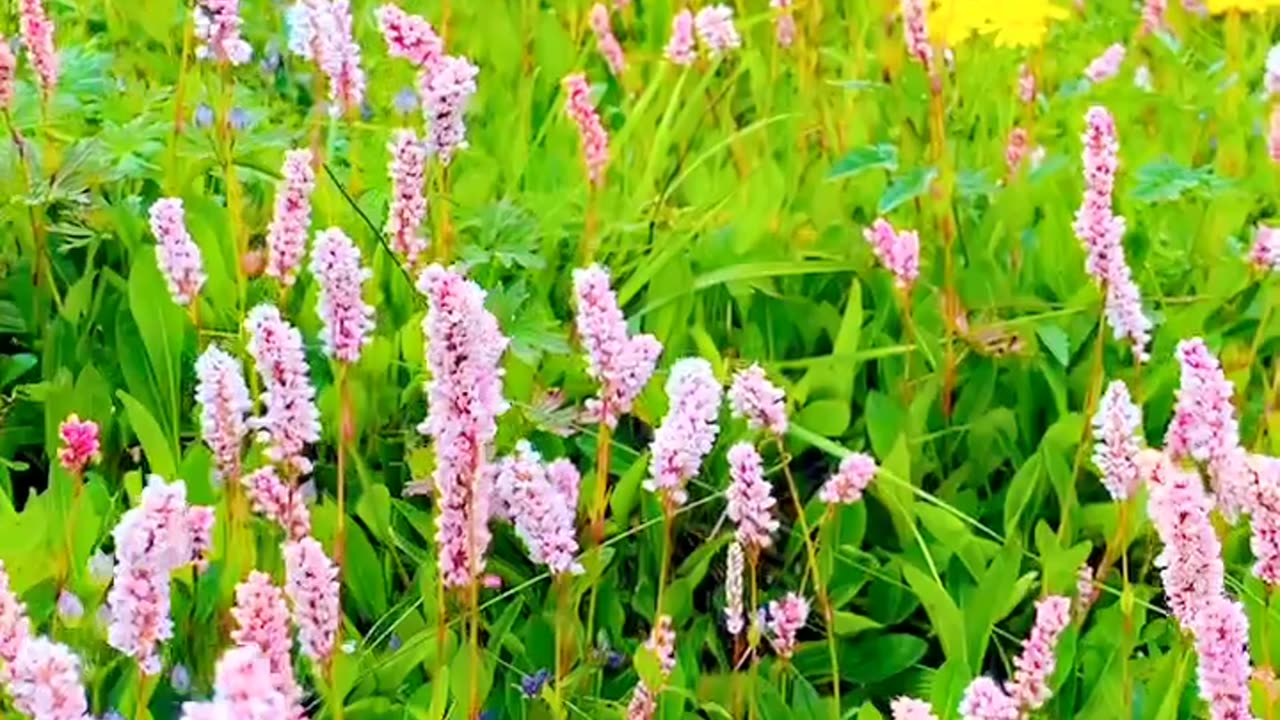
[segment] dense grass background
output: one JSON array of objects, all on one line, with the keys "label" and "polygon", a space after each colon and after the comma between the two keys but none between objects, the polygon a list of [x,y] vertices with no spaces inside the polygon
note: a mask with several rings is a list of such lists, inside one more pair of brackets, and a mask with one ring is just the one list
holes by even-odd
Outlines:
[{"label": "dense grass background", "polygon": [[[666,607],[677,625],[679,660],[660,717],[820,717],[839,681],[843,717],[876,718],[903,692],[931,700],[939,717],[954,717],[961,692],[977,673],[1005,676],[1040,594],[1073,594],[1079,565],[1101,560],[1118,516],[1088,462],[1088,419],[1103,379],[1125,379],[1144,409],[1148,437],[1158,446],[1179,379],[1171,351],[1180,339],[1204,335],[1234,381],[1246,447],[1280,453],[1272,359],[1280,332],[1274,280],[1251,269],[1244,256],[1256,223],[1274,216],[1278,174],[1267,155],[1262,73],[1275,13],[1239,17],[1238,43],[1224,22],[1170,9],[1170,31],[1135,40],[1139,14],[1129,1],[1095,1],[1053,26],[1044,48],[996,48],[988,37],[958,44],[944,87],[945,139],[930,150],[928,78],[904,51],[895,2],[823,0],[797,3],[800,40],[790,51],[776,47],[767,2],[738,0],[744,48],[723,61],[681,70],[661,58],[676,3],[639,1],[614,21],[631,67],[614,79],[595,50],[582,0],[453,1],[446,43],[482,68],[468,115],[470,148],[430,184],[433,237],[447,237],[511,339],[498,451],[524,438],[594,475],[596,428],[577,424],[572,409],[595,391],[573,335],[570,277],[590,233],[633,325],[665,344],[661,369],[686,354],[709,358],[722,379],[755,360],[786,388],[793,426],[784,454],[766,452],[777,496],[787,497],[780,466],[788,461],[815,521],[824,509],[813,494],[845,452],[864,449],[884,466],[865,503],[841,509],[820,537],[820,565],[838,612],[831,630],[813,613],[793,663],[763,655],[757,683],[731,667],[732,644],[722,627],[724,450],[746,430],[730,418],[678,521]],[[463,717],[470,658],[455,631],[441,643],[430,501],[400,499],[405,483],[429,475],[433,451],[413,429],[424,416],[423,300],[378,236],[388,208],[387,143],[395,127],[421,127],[409,65],[388,57],[368,0],[352,2],[370,90],[362,118],[317,123],[315,67],[285,53],[284,6],[248,0],[240,8],[255,61],[225,76],[213,65],[180,61],[188,9],[175,0],[52,1],[64,74],[47,109],[24,70],[0,155],[0,475],[0,555],[37,623],[82,654],[95,711],[135,712],[138,676],[106,643],[96,616],[106,590],[86,569],[149,472],[186,479],[193,502],[218,503],[192,403],[194,357],[211,340],[237,348],[244,310],[279,293],[262,277],[238,288],[235,232],[260,245],[283,152],[322,136],[327,158],[315,198],[314,228],[338,225],[354,238],[376,274],[365,297],[378,309],[376,336],[351,374],[353,407],[343,642],[332,690],[318,677],[310,708],[320,717]],[[577,611],[565,697],[567,717],[620,718],[637,675],[629,660],[652,625],[662,538],[658,503],[643,489],[651,430],[665,411],[661,371],[613,438],[609,540],[563,595]],[[1152,563],[1159,544],[1144,524],[1129,533],[1127,591],[1114,572],[1097,606],[1063,637],[1047,718],[1199,718],[1192,646],[1167,616]],[[1101,301],[1070,225],[1082,191],[1079,136],[1090,105],[1103,103],[1116,116],[1122,152],[1115,211],[1129,219],[1125,247],[1157,330],[1149,365],[1099,332]],[[484,593],[484,706],[498,718],[554,717],[549,698],[522,698],[520,678],[553,666],[553,620],[559,594],[506,530],[498,531],[489,566],[505,586]],[[251,542],[217,543],[209,572],[174,583],[176,634],[165,663],[190,669],[193,688],[175,687],[168,673],[149,703],[151,717],[174,718],[182,698],[206,697],[235,584],[250,567],[280,570],[277,531],[260,523]],[[169,299],[156,267],[145,210],[160,195],[182,196],[209,275],[196,327]],[[305,274],[282,308],[305,334],[325,427],[316,470],[315,534],[329,544],[334,532],[336,394],[330,365],[319,351],[314,281]],[[612,159],[602,191],[588,193],[575,130],[563,113],[562,77],[585,70],[609,134]],[[924,272],[908,299],[900,296],[860,235],[880,215],[921,232]],[[1258,667],[1280,651],[1270,626],[1272,592],[1250,576],[1247,528],[1224,529],[1231,588],[1248,607]],[[56,460],[58,422],[73,411],[102,425],[105,452],[78,502]],[[789,500],[780,502],[782,539],[762,562],[762,598],[806,587],[804,552]],[[1003,150],[1014,125],[1028,127],[1044,161],[1010,177]],[[1081,78],[1088,61],[1117,40],[1130,46],[1120,77],[1096,86]],[[1041,93],[1030,109],[1015,97],[1019,65],[1035,68]],[[54,600],[66,589],[84,601],[83,618],[58,617]],[[824,635],[839,635],[840,678],[832,678]],[[598,588],[594,636],[586,637],[586,592]],[[404,5],[439,24],[443,0]],[[948,283],[942,225],[955,223]],[[1153,90],[1132,83],[1140,65],[1151,69]],[[239,182],[228,203],[227,165]],[[1254,709],[1272,704],[1260,683]],[[0,25],[16,36],[14,11]],[[229,116],[233,143],[218,133]]]}]

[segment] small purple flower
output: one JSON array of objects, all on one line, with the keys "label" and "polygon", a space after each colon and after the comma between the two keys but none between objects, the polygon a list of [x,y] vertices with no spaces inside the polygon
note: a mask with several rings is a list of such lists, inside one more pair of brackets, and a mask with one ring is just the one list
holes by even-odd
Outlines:
[{"label": "small purple flower", "polygon": [[181,694],[187,693],[191,687],[191,678],[189,670],[183,664],[176,664],[172,670],[170,676],[170,684],[175,691]]},{"label": "small purple flower", "polygon": [[393,633],[388,641],[388,648],[392,651],[398,651],[403,645],[403,641],[401,637],[398,633]]},{"label": "small purple flower", "polygon": [[88,568],[90,575],[94,581],[100,584],[106,584],[111,580],[114,574],[114,561],[111,555],[107,554],[98,549],[90,558],[88,562]]},{"label": "small purple flower", "polygon": [[407,115],[417,110],[419,102],[417,92],[412,88],[404,88],[395,95],[393,101],[393,105],[397,112],[402,115]]},{"label": "small purple flower", "polygon": [[211,127],[214,120],[214,116],[213,109],[207,104],[201,103],[195,109],[193,115],[193,120],[196,127],[203,129]]},{"label": "small purple flower", "polygon": [[59,595],[57,602],[57,608],[59,617],[65,622],[76,622],[84,615],[84,607],[78,596],[71,592],[64,589]]},{"label": "small purple flower", "polygon": [[532,675],[525,675],[521,680],[521,691],[526,698],[532,699],[539,695],[543,687],[550,681],[551,675],[549,671],[545,668],[541,668]]},{"label": "small purple flower", "polygon": [[236,131],[243,131],[251,128],[253,124],[252,118],[249,113],[241,108],[233,108],[229,117],[229,122],[232,129]]}]

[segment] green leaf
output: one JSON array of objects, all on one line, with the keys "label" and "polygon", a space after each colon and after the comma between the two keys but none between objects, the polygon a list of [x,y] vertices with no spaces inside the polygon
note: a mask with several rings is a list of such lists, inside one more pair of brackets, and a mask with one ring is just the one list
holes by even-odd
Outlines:
[{"label": "green leaf", "polygon": [[860,147],[850,152],[836,162],[827,177],[828,182],[854,176],[868,170],[877,169],[884,169],[890,172],[895,172],[898,168],[898,150],[896,146],[884,143]]},{"label": "green leaf", "polygon": [[834,611],[834,627],[837,635],[844,636],[851,636],[865,631],[883,628],[882,624],[868,617],[845,611]]},{"label": "green leaf", "polygon": [[[972,665],[966,641],[964,617],[955,601],[936,579],[909,565],[903,567],[903,574],[909,585],[924,606],[932,627],[939,637],[944,653],[949,661],[964,663],[966,670]],[[979,652],[985,648],[975,648],[974,652]]]},{"label": "green leaf", "polygon": [[877,209],[877,215],[887,215],[897,208],[925,194],[938,173],[934,167],[918,168],[899,178],[886,190],[879,202]]},{"label": "green leaf", "polygon": [[808,403],[796,417],[796,422],[816,432],[825,437],[834,438],[840,437],[848,427],[851,417],[851,411],[850,404],[846,401],[827,399]]},{"label": "green leaf", "polygon": [[123,390],[117,390],[116,395],[124,405],[130,425],[142,446],[152,472],[170,480],[176,477],[176,464],[173,451],[165,434],[160,425],[146,408],[132,396]]},{"label": "green leaf", "polygon": [[1164,158],[1147,164],[1137,170],[1131,195],[1136,200],[1143,203],[1170,202],[1180,199],[1183,194],[1208,183],[1213,173],[1211,169],[1194,169],[1186,167],[1168,158]]},{"label": "green leaf", "polygon": [[845,646],[850,652],[841,654],[841,674],[846,680],[862,684],[872,684],[895,676],[917,663],[924,655],[928,648],[928,643],[919,637],[903,633],[876,634],[863,635]]},{"label": "green leaf", "polygon": [[167,287],[153,256],[142,252],[134,261],[130,272],[128,291],[130,308],[148,357],[155,382],[156,396],[162,400],[164,416],[159,419],[170,432],[176,433],[179,421],[178,415],[183,341],[186,320],[183,312],[169,298]]},{"label": "green leaf", "polygon": [[1036,333],[1045,347],[1061,366],[1066,367],[1070,364],[1070,341],[1066,333],[1059,326],[1047,324],[1038,324],[1036,328]]}]

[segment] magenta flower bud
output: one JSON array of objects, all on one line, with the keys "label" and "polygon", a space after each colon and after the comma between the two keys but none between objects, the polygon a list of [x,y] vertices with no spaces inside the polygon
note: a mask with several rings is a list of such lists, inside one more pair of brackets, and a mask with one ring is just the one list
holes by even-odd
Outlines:
[{"label": "magenta flower bud", "polygon": [[466,138],[465,112],[467,105],[477,89],[476,79],[480,70],[464,57],[444,56],[420,76],[419,82],[424,114],[428,125],[428,132],[425,144],[428,154],[438,156],[442,165],[449,166],[456,151],[470,147]]},{"label": "magenta flower bud", "polygon": [[294,622],[298,628],[299,642],[303,654],[322,665],[327,663],[334,649],[339,621],[339,589],[338,570],[315,539],[307,537],[300,540],[286,542],[283,551],[286,568],[286,593],[292,603]]},{"label": "magenta flower bud", "polygon": [[611,23],[608,8],[603,4],[598,2],[592,6],[589,16],[589,23],[595,35],[598,49],[613,75],[619,76],[625,71],[626,65],[624,52],[611,27]]},{"label": "magenta flower bud", "polygon": [[937,720],[937,716],[933,712],[931,706],[927,703],[910,697],[900,696],[892,701],[890,707],[892,715],[892,720]]},{"label": "magenta flower bud", "polygon": [[271,461],[280,465],[288,472],[307,475],[313,467],[305,455],[306,446],[317,442],[320,436],[319,413],[314,403],[315,390],[310,381],[301,335],[298,330],[281,317],[279,310],[272,305],[262,304],[251,309],[244,325],[249,334],[248,351],[253,358],[263,385],[262,397],[265,414],[249,419],[249,428],[258,432],[258,439],[267,444],[266,455]]},{"label": "magenta flower bud", "polygon": [[694,24],[698,39],[711,58],[718,59],[741,47],[741,39],[735,26],[733,8],[724,4],[705,6],[695,15]]},{"label": "magenta flower bud", "polygon": [[631,411],[635,399],[644,388],[653,374],[662,346],[651,334],[628,336],[626,322],[610,284],[609,272],[597,264],[572,272],[576,303],[576,329],[587,354],[589,375],[600,383],[600,393],[586,403],[587,419],[592,422],[603,422],[611,428],[616,427],[618,419]]},{"label": "magenta flower bud", "polygon": [[831,476],[819,491],[819,500],[830,505],[841,504],[852,504],[860,501],[866,488],[874,478],[878,468],[874,458],[864,453],[853,453],[842,460],[836,473]]},{"label": "magenta flower bud", "polygon": [[1115,43],[1107,48],[1104,52],[1089,63],[1084,72],[1085,76],[1094,84],[1104,82],[1118,75],[1121,66],[1126,56],[1127,51],[1124,45],[1120,43]]},{"label": "magenta flower bud", "polygon": [[894,275],[896,286],[902,289],[910,289],[919,275],[919,262],[920,247],[918,234],[912,230],[898,232],[884,219],[880,218],[863,231],[863,235],[884,267]]},{"label": "magenta flower bud", "polygon": [[249,62],[252,55],[252,48],[241,36],[242,21],[239,15],[239,0],[197,0],[194,18],[194,32],[197,42],[196,57],[233,65],[241,65]]},{"label": "magenta flower bud", "polygon": [[281,169],[282,179],[277,185],[272,219],[267,231],[266,242],[268,253],[265,274],[278,280],[286,287],[293,286],[306,249],[312,209],[311,197],[317,183],[313,167],[314,157],[308,148],[287,151]]},{"label": "magenta flower bud", "polygon": [[83,720],[88,717],[89,708],[81,676],[80,659],[66,646],[43,637],[28,639],[21,647],[15,659],[6,668],[8,690],[16,710],[35,720]]},{"label": "magenta flower bud", "polygon": [[764,430],[779,437],[785,434],[788,428],[788,418],[786,413],[784,392],[768,380],[762,368],[756,363],[734,374],[728,394],[731,410],[734,417],[744,418],[752,430]]},{"label": "magenta flower bud", "polygon": [[687,67],[693,63],[696,58],[694,27],[694,17],[691,11],[687,9],[683,9],[674,16],[669,40],[664,50],[665,57],[675,65]]},{"label": "magenta flower bud", "polygon": [[310,268],[319,285],[317,312],[322,321],[321,338],[326,354],[340,362],[351,364],[358,360],[364,346],[368,344],[374,325],[374,309],[362,299],[363,283],[374,275],[361,265],[361,253],[349,237],[338,228],[330,228],[317,234],[312,255]]},{"label": "magenta flower bud", "polygon": [[389,172],[392,183],[392,197],[384,233],[389,237],[392,250],[406,260],[410,267],[414,266],[427,249],[428,243],[419,231],[427,215],[427,200],[424,193],[427,153],[414,131],[409,129],[401,129],[394,132],[392,141],[387,145],[390,153]]},{"label": "magenta flower bud", "polygon": [[384,39],[388,47],[388,55],[408,60],[412,64],[419,67],[429,67],[442,57],[444,51],[443,42],[429,21],[419,16],[407,13],[395,4],[385,4],[375,10],[375,16]]},{"label": "magenta flower bud", "polygon": [[211,344],[195,363],[197,379],[196,400],[201,409],[201,436],[214,456],[216,477],[220,479],[235,478],[240,474],[243,445],[248,429],[246,419],[252,405],[240,362],[217,346]]},{"label": "magenta flower bud", "polygon": [[169,290],[175,302],[182,306],[190,305],[195,299],[206,280],[201,253],[188,232],[185,223],[185,213],[182,200],[175,198],[164,198],[153,204],[150,210],[150,224],[152,232],[157,240],[156,252],[158,265],[167,282]]},{"label": "magenta flower bud", "polygon": [[43,0],[19,0],[18,5],[20,33],[27,49],[29,60],[34,70],[43,96],[46,102],[51,98],[59,76],[59,60],[54,41],[55,26],[45,11]]},{"label": "magenta flower bud", "polygon": [[810,609],[809,602],[803,597],[795,593],[789,593],[780,600],[770,602],[766,610],[767,618],[765,624],[771,644],[778,655],[785,659],[790,659],[794,653],[798,631],[805,626]]},{"label": "magenta flower bud", "polygon": [[708,361],[701,358],[684,358],[673,365],[666,387],[669,403],[668,412],[655,432],[651,445],[650,478],[644,482],[645,488],[660,495],[665,507],[672,509],[683,505],[687,499],[686,483],[698,474],[703,460],[713,447],[719,431],[718,420],[723,391]]},{"label": "magenta flower bud", "polygon": [[62,444],[58,451],[59,462],[66,471],[74,475],[81,475],[90,463],[96,462],[101,459],[99,429],[97,423],[90,421],[82,421],[74,412],[59,425],[59,435]]},{"label": "magenta flower bud", "polygon": [[587,177],[592,185],[599,187],[603,185],[605,168],[609,160],[608,135],[602,124],[599,116],[590,99],[590,90],[584,75],[578,73],[567,76],[563,82],[566,95],[566,112],[578,128]]},{"label": "magenta flower bud", "polygon": [[1102,474],[1102,482],[1114,500],[1125,501],[1134,494],[1140,481],[1137,459],[1142,447],[1141,429],[1142,425],[1141,409],[1133,403],[1126,385],[1118,379],[1110,384],[1103,396],[1093,422],[1095,444],[1092,460]]},{"label": "magenta flower bud", "polygon": [[727,515],[736,525],[736,539],[746,550],[756,553],[772,545],[772,534],[777,531],[779,524],[771,509],[777,504],[771,493],[772,488],[764,477],[763,462],[759,454],[751,444],[743,442],[732,445],[727,454],[731,481],[726,494],[728,502]]}]

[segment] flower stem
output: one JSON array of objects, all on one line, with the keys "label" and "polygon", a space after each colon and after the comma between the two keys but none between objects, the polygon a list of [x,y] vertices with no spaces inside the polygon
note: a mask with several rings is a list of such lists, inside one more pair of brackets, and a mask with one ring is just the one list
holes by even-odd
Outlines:
[{"label": "flower stem", "polygon": [[[603,545],[605,531],[604,518],[608,495],[607,491],[611,453],[611,427],[606,423],[601,421],[597,437],[596,458],[596,479],[595,498],[591,508],[591,536],[597,549]],[[594,624],[597,606],[599,581],[590,586],[586,623],[588,648],[594,641]]]},{"label": "flower stem", "polygon": [[179,63],[179,72],[175,88],[173,132],[170,138],[167,191],[171,195],[177,195],[179,191],[178,184],[178,144],[185,127],[185,98],[187,81],[188,61],[191,52],[190,48],[194,38],[194,15],[189,14],[188,18],[184,25],[183,41]]},{"label": "flower stem", "polygon": [[654,626],[662,614],[664,592],[669,572],[669,568],[672,551],[672,527],[674,523],[674,514],[670,510],[667,502],[664,497],[662,501],[664,518],[662,524],[663,539],[662,552],[660,563],[660,571],[654,615]]},{"label": "flower stem", "polygon": [[345,480],[346,448],[349,420],[348,363],[339,363],[337,382],[339,398],[339,409],[337,451],[337,515],[335,549],[335,560],[340,572],[344,568],[346,529],[346,501]]},{"label": "flower stem", "polygon": [[565,612],[568,603],[567,582],[565,577],[558,575],[553,578],[554,591],[556,596],[554,634],[555,632],[554,649],[555,655],[554,660],[555,666],[554,691],[555,705],[554,710],[558,718],[565,718],[562,679],[565,675],[564,668],[565,655],[564,642],[564,632],[566,623]]}]

